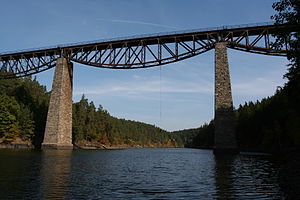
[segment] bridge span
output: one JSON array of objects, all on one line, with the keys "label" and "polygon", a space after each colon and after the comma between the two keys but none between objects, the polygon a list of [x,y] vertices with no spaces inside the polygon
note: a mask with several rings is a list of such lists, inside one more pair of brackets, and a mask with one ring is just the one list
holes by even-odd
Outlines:
[{"label": "bridge span", "polygon": [[206,52],[215,48],[215,152],[233,151],[237,151],[235,131],[235,115],[234,117],[229,68],[227,54],[227,47],[230,48],[253,53],[277,56],[286,56],[289,49],[288,41],[285,41],[285,45],[279,45],[274,35],[279,32],[288,28],[292,31],[294,28],[286,25],[277,25],[273,23],[262,23],[258,24],[253,24],[230,26],[225,26],[195,30],[144,35],[80,43],[42,48],[0,53],[0,78],[15,78],[22,77],[42,72],[56,66],[48,113],[44,139],[42,146],[44,148],[72,148],[72,90],[73,62],[75,62],[100,68],[117,69],[133,69],[153,67],[180,61]]}]

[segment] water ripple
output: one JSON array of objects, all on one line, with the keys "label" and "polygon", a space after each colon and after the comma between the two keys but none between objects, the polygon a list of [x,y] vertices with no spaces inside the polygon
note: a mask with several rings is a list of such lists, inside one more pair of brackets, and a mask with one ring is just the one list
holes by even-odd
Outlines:
[{"label": "water ripple", "polygon": [[23,151],[16,153],[12,151],[0,151],[0,199],[140,199],[256,199],[282,199],[283,195],[277,181],[278,175],[278,167],[271,162],[267,156],[242,155],[226,157],[215,157],[209,150],[183,149],[125,149],[127,150],[113,151],[100,150],[90,151],[45,151],[41,152]]}]

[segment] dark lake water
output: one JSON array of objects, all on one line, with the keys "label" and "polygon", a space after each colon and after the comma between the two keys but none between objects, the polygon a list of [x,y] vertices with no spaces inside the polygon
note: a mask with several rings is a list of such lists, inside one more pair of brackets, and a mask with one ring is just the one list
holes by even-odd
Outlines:
[{"label": "dark lake water", "polygon": [[283,194],[278,183],[278,169],[268,156],[241,155],[216,157],[212,152],[208,150],[167,148],[169,149],[136,149],[114,150],[75,150],[71,151],[65,150],[32,151],[28,150],[0,150],[0,199],[128,199],[247,199],[282,199]]}]

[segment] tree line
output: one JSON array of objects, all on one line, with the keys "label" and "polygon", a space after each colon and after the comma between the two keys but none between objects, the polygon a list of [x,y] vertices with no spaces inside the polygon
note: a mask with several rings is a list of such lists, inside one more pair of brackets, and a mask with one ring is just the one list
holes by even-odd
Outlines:
[{"label": "tree line", "polygon": [[[286,41],[289,41],[290,50],[286,56],[290,62],[288,66],[288,71],[284,76],[288,81],[283,87],[279,87],[274,95],[256,102],[248,102],[236,109],[235,113],[237,121],[236,125],[237,141],[240,149],[250,151],[267,151],[271,152],[278,151],[283,151],[289,149],[300,149],[300,143],[300,69],[300,0],[282,0],[278,2],[275,2],[272,6],[277,13],[271,17],[277,24],[284,24],[289,25],[293,29],[286,28],[275,34],[278,49],[284,46]],[[178,133],[180,135],[190,135],[191,137],[186,145],[198,148],[209,148],[213,147],[214,140],[213,135],[214,131],[213,120],[208,125],[206,124],[197,129],[185,130]],[[195,130],[197,133],[195,136]]]},{"label": "tree line", "polygon": [[43,135],[45,127],[50,94],[46,91],[46,87],[41,85],[34,79],[33,81],[31,77],[25,77],[27,78],[15,79],[0,79],[0,142],[10,143],[16,140],[33,142],[32,143],[39,147],[43,139]]},{"label": "tree line", "polygon": [[[274,152],[282,151],[295,148],[300,148],[300,108],[299,104],[300,96],[299,92],[290,89],[289,84],[284,87],[277,90],[274,96],[262,99],[261,101],[253,102],[248,102],[243,105],[240,105],[238,109],[235,110],[236,122],[236,134],[238,146],[241,151],[251,151]],[[185,147],[200,148],[213,148],[214,142],[214,119],[209,124],[205,124],[199,128],[195,129],[185,130],[175,132],[183,137],[187,137],[189,139],[185,141]]]},{"label": "tree line", "polygon": [[119,119],[110,115],[109,112],[100,105],[96,108],[93,102],[89,102],[87,98],[83,95],[80,101],[73,104],[73,136],[74,142],[85,143],[89,142],[107,145],[121,145],[147,147],[172,147],[183,146],[180,138],[156,126],[140,122],[123,119]]},{"label": "tree line", "polygon": [[[73,144],[89,144],[113,146],[123,145],[130,146],[153,147],[172,147],[183,146],[182,142],[179,137],[153,125],[148,124],[131,120],[119,119],[110,115],[100,104],[98,108],[83,95],[80,101],[73,103]],[[50,92],[47,92],[46,87],[39,84],[39,82],[31,77],[14,79],[0,79],[0,142],[9,143],[18,141],[25,142],[31,142],[38,148],[40,148],[44,135],[50,96]]]}]

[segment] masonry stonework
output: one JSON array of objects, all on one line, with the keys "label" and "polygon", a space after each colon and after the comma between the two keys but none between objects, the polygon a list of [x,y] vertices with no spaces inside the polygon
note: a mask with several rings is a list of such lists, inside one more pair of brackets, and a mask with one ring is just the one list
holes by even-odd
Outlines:
[{"label": "masonry stonework", "polygon": [[50,100],[45,131],[44,140],[42,144],[42,148],[68,149],[73,148],[72,141],[72,84],[73,68],[73,64],[69,62],[64,58],[58,58],[55,71]]},{"label": "masonry stonework", "polygon": [[220,42],[215,44],[215,141],[214,152],[216,153],[229,152],[233,152],[237,151],[236,137],[235,130],[235,116],[233,110],[233,105],[231,89],[230,77],[228,60],[227,55],[227,47],[225,42]]}]

